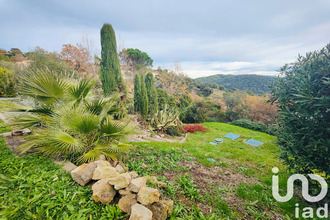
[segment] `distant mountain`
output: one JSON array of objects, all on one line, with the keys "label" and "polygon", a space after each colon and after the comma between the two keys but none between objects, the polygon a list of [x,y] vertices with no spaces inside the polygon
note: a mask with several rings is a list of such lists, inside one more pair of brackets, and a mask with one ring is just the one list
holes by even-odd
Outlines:
[{"label": "distant mountain", "polygon": [[223,86],[227,89],[235,89],[251,91],[257,94],[261,94],[270,92],[268,87],[276,78],[272,76],[252,75],[253,74],[241,75],[225,75],[220,74],[216,75],[212,75],[212,76],[196,78],[195,80],[201,83],[215,83],[219,85]]}]

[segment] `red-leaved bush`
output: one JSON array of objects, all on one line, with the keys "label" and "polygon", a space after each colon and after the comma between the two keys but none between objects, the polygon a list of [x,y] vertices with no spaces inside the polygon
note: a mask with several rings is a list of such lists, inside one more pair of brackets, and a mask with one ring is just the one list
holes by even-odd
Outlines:
[{"label": "red-leaved bush", "polygon": [[197,131],[206,132],[204,131],[209,130],[207,128],[201,125],[197,124],[192,124],[190,125],[184,125],[183,127],[186,132],[191,133],[195,133]]}]

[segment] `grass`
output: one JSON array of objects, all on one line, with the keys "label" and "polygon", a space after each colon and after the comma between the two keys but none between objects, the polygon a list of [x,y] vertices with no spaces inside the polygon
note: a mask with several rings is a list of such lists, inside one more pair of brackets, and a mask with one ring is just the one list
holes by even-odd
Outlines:
[{"label": "grass", "polygon": [[0,134],[3,133],[12,131],[11,130],[11,128],[7,125],[0,119]]}]

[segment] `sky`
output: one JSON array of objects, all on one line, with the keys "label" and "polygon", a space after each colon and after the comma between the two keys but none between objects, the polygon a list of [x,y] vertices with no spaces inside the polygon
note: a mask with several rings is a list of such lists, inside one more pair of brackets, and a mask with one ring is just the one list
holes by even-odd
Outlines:
[{"label": "sky", "polygon": [[179,62],[184,72],[189,76],[193,78],[217,74],[247,74],[274,75],[278,74],[277,70],[286,63],[294,62],[299,54],[303,55],[310,51],[319,50],[330,42],[330,1],[322,0],[218,0],[81,0],[0,0],[0,48],[8,50],[12,48],[18,48],[25,52],[32,51],[37,45],[49,51],[61,51],[62,45],[69,43],[74,44],[82,42],[83,36],[87,37],[92,46],[94,53],[100,54],[100,29],[104,23],[111,23],[116,33],[118,48],[137,48],[148,53],[154,61],[153,68],[172,68],[175,62]]}]

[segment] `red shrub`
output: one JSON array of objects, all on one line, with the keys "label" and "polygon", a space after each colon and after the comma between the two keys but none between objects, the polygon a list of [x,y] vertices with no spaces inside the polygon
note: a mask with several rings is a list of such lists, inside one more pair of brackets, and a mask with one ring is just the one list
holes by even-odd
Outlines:
[{"label": "red shrub", "polygon": [[195,133],[197,131],[206,132],[204,131],[209,130],[207,128],[201,125],[197,124],[192,124],[190,125],[184,125],[183,127],[186,132],[191,133]]}]

